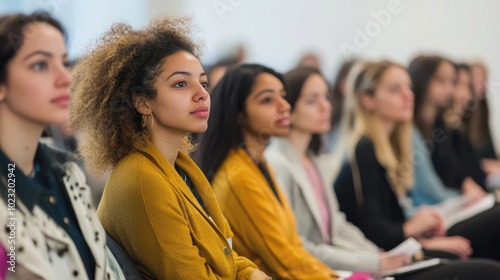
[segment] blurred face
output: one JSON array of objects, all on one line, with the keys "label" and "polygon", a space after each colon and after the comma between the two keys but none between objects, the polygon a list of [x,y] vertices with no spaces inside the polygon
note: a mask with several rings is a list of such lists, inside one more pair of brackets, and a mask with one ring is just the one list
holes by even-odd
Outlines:
[{"label": "blurred face", "polygon": [[453,65],[446,61],[441,62],[429,83],[427,91],[427,102],[437,107],[442,108],[446,108],[450,106],[453,100],[455,89],[456,83],[456,79],[457,74]]},{"label": "blurred face", "polygon": [[486,93],[486,86],[488,78],[488,74],[486,70],[486,69],[481,66],[477,65],[474,65],[471,69],[473,84],[474,88],[474,92],[479,99],[485,98],[484,97]]},{"label": "blurred face", "polygon": [[273,136],[284,136],[289,132],[290,118],[290,106],[284,98],[286,93],[282,82],[273,75],[266,73],[261,73],[256,77],[251,91],[245,102],[245,113],[240,115],[243,132],[266,138]]},{"label": "blurred face", "polygon": [[210,106],[210,99],[206,90],[207,86],[207,77],[198,59],[191,54],[185,51],[181,51],[167,57],[162,68],[162,72],[158,77],[154,85],[157,91],[157,95],[155,99],[149,102],[154,119],[152,131],[165,129],[178,131],[182,133],[187,133],[191,132],[198,133],[204,132],[207,128]]},{"label": "blurred face", "polygon": [[220,81],[226,73],[227,67],[223,66],[221,66],[212,70],[210,78],[209,89],[206,91],[211,92]]},{"label": "blurred face", "polygon": [[406,70],[396,66],[393,66],[389,68],[382,74],[380,82],[375,91],[373,96],[369,96],[365,106],[384,121],[401,122],[411,120],[413,116],[414,95],[411,89],[411,80]]},{"label": "blurred face", "polygon": [[457,85],[455,92],[455,104],[454,108],[455,112],[462,116],[469,102],[472,97],[471,86],[472,81],[471,80],[471,75],[466,70],[460,69],[458,73]]},{"label": "blurred face", "polygon": [[71,80],[69,70],[69,65],[63,36],[59,30],[46,23],[33,23],[26,28],[26,38],[16,54],[7,65],[7,78],[5,84],[0,85],[0,112],[14,115],[23,120],[43,126],[50,124],[63,124],[67,122],[69,115],[69,104],[70,84]]},{"label": "blurred face", "polygon": [[331,105],[328,99],[328,85],[321,76],[317,74],[313,74],[307,78],[302,88],[300,95],[294,107],[291,120],[293,129],[314,134],[320,134],[329,131],[330,127]]}]

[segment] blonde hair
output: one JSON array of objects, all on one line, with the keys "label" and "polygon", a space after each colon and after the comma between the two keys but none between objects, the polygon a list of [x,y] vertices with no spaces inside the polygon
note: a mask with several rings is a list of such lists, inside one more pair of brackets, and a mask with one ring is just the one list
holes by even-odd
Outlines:
[{"label": "blonde hair", "polygon": [[347,78],[347,83],[345,109],[342,120],[342,137],[339,142],[336,152],[337,162],[336,166],[342,166],[337,163],[345,158],[345,151],[347,151],[347,158],[351,163],[355,162],[355,148],[361,137],[365,136],[369,138],[374,142],[375,154],[379,163],[387,170],[387,176],[394,191],[398,197],[404,196],[409,189],[413,186],[414,180],[414,171],[411,134],[412,126],[412,120],[397,124],[390,137],[385,134],[380,120],[362,106],[361,101],[362,96],[366,94],[371,95],[375,94],[376,90],[380,83],[384,73],[391,67],[396,67],[405,68],[397,64],[387,61],[379,62],[359,62],[354,65]]},{"label": "blonde hair", "polygon": [[[78,149],[80,154],[84,159],[88,169],[92,172],[98,174],[104,173],[114,167],[118,161],[130,153],[145,146],[150,137],[150,130],[143,127],[143,116],[136,109],[133,103],[133,98],[142,98],[149,100],[156,98],[156,90],[153,85],[161,70],[166,57],[180,51],[186,51],[197,57],[200,52],[200,46],[196,44],[190,39],[191,27],[189,18],[177,18],[163,17],[152,21],[144,30],[134,30],[131,26],[124,24],[117,24],[107,31],[97,43],[96,47],[80,60],[72,70],[73,83],[71,89],[72,93],[70,107],[70,125],[83,133]],[[181,146],[182,151],[188,153],[195,147],[189,134]]]}]

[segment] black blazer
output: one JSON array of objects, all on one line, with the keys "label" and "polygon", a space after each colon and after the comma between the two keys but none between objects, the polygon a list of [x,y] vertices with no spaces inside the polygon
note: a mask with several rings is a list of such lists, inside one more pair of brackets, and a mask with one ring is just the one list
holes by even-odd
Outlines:
[{"label": "black blazer", "polygon": [[377,160],[373,143],[368,137],[362,137],[356,146],[355,151],[355,156],[360,175],[363,201],[357,201],[356,197],[352,171],[350,162],[345,161],[334,184],[334,188],[337,194],[340,210],[344,212],[348,220],[360,228],[369,240],[385,250],[390,250],[400,243],[404,241],[403,223],[405,222],[405,217],[386,175],[386,170]]},{"label": "black blazer", "polygon": [[[483,188],[485,188],[486,175],[480,165],[480,160],[469,141],[459,131],[454,129],[447,131],[443,128],[441,128],[445,133],[438,139],[434,139],[434,150],[430,150],[432,161],[435,169],[445,186],[457,189],[461,189],[462,183],[466,177],[470,177]],[[443,127],[438,124],[437,128]]]}]

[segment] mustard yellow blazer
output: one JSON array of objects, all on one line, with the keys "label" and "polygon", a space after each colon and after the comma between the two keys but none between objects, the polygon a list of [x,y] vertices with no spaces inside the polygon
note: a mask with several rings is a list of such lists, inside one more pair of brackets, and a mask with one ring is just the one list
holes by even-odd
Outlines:
[{"label": "mustard yellow blazer", "polygon": [[301,240],[296,229],[296,220],[284,194],[280,190],[278,185],[274,181],[281,204],[277,199],[264,176],[243,148],[231,150],[228,156],[217,172],[212,183],[216,196],[222,211],[235,233],[233,240],[234,248],[241,255],[245,256],[254,262],[262,270],[274,278],[301,279],[338,279],[337,274],[303,248]]},{"label": "mustard yellow blazer", "polygon": [[230,247],[228,240],[233,235],[228,223],[221,212],[211,187],[205,176],[193,161],[180,151],[175,162],[189,177],[198,191],[211,217],[206,214],[186,184],[173,167],[150,141],[146,147],[125,157],[116,165],[107,182],[97,213],[106,231],[124,247],[142,274],[147,279],[249,279],[256,266],[246,258],[238,256]]}]

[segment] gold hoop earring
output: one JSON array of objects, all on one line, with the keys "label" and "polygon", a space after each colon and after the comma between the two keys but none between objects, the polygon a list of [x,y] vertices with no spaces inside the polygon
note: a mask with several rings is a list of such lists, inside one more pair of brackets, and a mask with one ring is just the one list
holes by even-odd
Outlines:
[{"label": "gold hoop earring", "polygon": [[147,118],[148,116],[152,116],[152,113],[148,115],[142,115],[142,119],[141,124],[142,128],[145,129],[147,128],[147,122],[148,122]]},{"label": "gold hoop earring", "polygon": [[153,127],[155,123],[154,122],[154,117],[152,113],[150,113],[151,119],[152,119],[151,124],[150,130],[152,130]]}]

